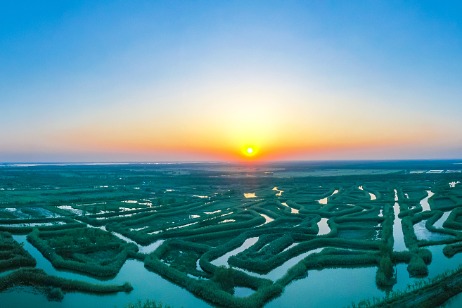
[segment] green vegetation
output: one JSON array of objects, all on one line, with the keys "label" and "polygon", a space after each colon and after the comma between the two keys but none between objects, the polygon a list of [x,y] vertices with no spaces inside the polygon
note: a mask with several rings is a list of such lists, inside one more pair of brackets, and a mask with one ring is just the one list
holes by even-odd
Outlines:
[{"label": "green vegetation", "polygon": [[97,294],[108,294],[120,292],[129,292],[133,290],[132,286],[128,283],[121,285],[101,285],[66,279],[48,275],[42,270],[30,268],[23,268],[6,275],[0,277],[0,292],[10,288],[18,286],[32,286],[43,293],[51,300],[61,300],[64,296],[64,292],[81,292]]},{"label": "green vegetation", "polygon": [[140,300],[139,300],[135,303],[129,303],[124,306],[126,308],[171,308],[171,306],[167,305],[163,305],[162,303],[158,303],[152,300],[147,300],[143,302]]},{"label": "green vegetation", "polygon": [[[337,268],[374,267],[375,283],[380,290],[392,292],[397,282],[396,266],[404,263],[410,276],[420,278],[430,275],[428,266],[433,260],[428,246],[444,245],[444,254],[450,258],[462,251],[462,186],[449,187],[449,183],[461,180],[460,173],[411,173],[414,162],[372,163],[368,165],[350,162],[328,167],[322,164],[303,165],[293,164],[244,168],[239,166],[186,164],[176,165],[65,166],[40,166],[29,168],[4,167],[0,172],[0,230],[18,234],[27,234],[28,241],[40,251],[56,268],[74,271],[97,278],[115,277],[128,258],[142,261],[147,269],[184,288],[212,305],[232,307],[259,307],[283,294],[285,288],[298,279],[310,279],[310,271]],[[0,232],[0,271],[35,266],[35,260],[6,232]],[[394,235],[395,213],[395,189],[399,211],[405,248],[396,252]],[[37,284],[50,300],[60,300],[68,290],[61,284]],[[22,270],[3,276],[21,281]],[[447,170],[460,169],[462,166],[438,162]],[[155,302],[138,303],[134,307],[159,307]],[[238,297],[238,288],[251,289],[246,297]],[[434,192],[426,209],[423,202],[429,191]],[[436,168],[428,162],[420,165],[423,171]],[[26,269],[41,281],[45,274]],[[280,277],[271,276],[275,269],[281,270]],[[245,198],[246,193],[255,194],[256,198]],[[222,257],[236,249],[235,253]]]},{"label": "green vegetation", "polygon": [[409,285],[406,290],[402,291],[390,292],[384,299],[375,298],[361,301],[357,304],[352,304],[352,307],[435,307],[440,306],[452,297],[462,292],[462,267],[441,274],[431,279],[422,280],[412,285]]},{"label": "green vegetation", "polygon": [[28,252],[23,249],[23,247],[12,238],[11,234],[4,232],[0,232],[0,272],[10,270],[27,266],[32,267],[36,265],[36,262]]},{"label": "green vegetation", "polygon": [[40,231],[36,229],[28,235],[28,239],[45,257],[51,261],[54,267],[59,268],[68,269],[97,277],[108,277],[115,276],[129,255],[136,252],[138,248],[135,245],[126,243],[112,235],[99,229],[89,228],[78,228],[76,229],[68,229],[57,231]]}]

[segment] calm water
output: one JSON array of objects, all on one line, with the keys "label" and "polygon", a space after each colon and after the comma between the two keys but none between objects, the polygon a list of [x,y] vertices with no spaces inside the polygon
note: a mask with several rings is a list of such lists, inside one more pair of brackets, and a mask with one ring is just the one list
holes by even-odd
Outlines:
[{"label": "calm water", "polygon": [[267,307],[297,307],[301,306],[314,307],[343,307],[359,300],[373,296],[380,297],[385,293],[376,288],[375,281],[376,268],[368,267],[370,268],[348,269],[339,269],[313,270],[308,272],[308,277],[304,279],[294,281],[286,287],[283,294],[268,304]]},{"label": "calm water", "polygon": [[142,262],[135,260],[128,260],[114,279],[103,281],[80,274],[64,271],[54,269],[50,262],[42,256],[40,252],[36,249],[26,240],[26,236],[14,236],[15,240],[25,243],[24,248],[28,250],[37,261],[37,268],[43,269],[50,274],[65,278],[76,279],[94,283],[113,284],[120,284],[129,281],[135,289],[128,294],[126,293],[120,293],[100,296],[80,293],[67,293],[61,303],[49,302],[44,295],[35,293],[29,288],[17,288],[6,292],[0,293],[0,307],[31,307],[31,302],[38,307],[64,307],[68,308],[95,307],[121,307],[130,302],[135,302],[139,299],[143,300],[150,299],[179,307],[210,307],[210,305],[190,293],[186,290],[145,269]]},{"label": "calm water", "polygon": [[[344,307],[360,301],[364,299],[380,298],[386,295],[386,292],[378,290],[375,283],[376,267],[366,267],[368,268],[346,269],[336,269],[312,270],[308,272],[308,277],[304,279],[294,281],[286,287],[283,294],[268,304],[267,307],[275,308],[278,307],[296,307],[302,304],[312,307],[319,307],[323,305],[329,307]],[[462,262],[462,254],[455,255],[454,257],[449,259],[445,257],[442,251],[444,246],[434,246],[429,248],[432,253],[433,258],[432,262],[429,266],[429,277],[433,277],[448,270],[457,268]],[[400,264],[396,267],[398,281],[392,290],[405,290],[408,284],[412,284],[420,279],[409,277],[407,270],[407,264]],[[462,295],[453,301],[456,303],[462,303]],[[454,305],[450,307],[461,307]]]},{"label": "calm water", "polygon": [[[31,303],[40,307],[122,307],[129,302],[134,302],[140,299],[152,299],[179,307],[210,307],[207,303],[197,298],[187,291],[169,282],[158,275],[145,269],[143,263],[135,260],[128,260],[114,279],[103,281],[72,272],[57,270],[26,240],[26,236],[14,236],[15,240],[25,243],[24,248],[28,250],[37,261],[37,267],[43,269],[50,274],[66,278],[81,280],[94,283],[110,283],[121,284],[128,281],[133,285],[134,289],[130,294],[122,293],[101,296],[77,293],[68,293],[62,302],[49,302],[42,294],[34,292],[31,288],[16,288],[0,294],[0,302],[2,307],[30,307]],[[331,307],[343,307],[358,302],[363,299],[385,296],[385,292],[377,289],[375,283],[376,267],[367,267],[354,269],[336,269],[312,270],[308,272],[308,277],[300,280],[296,280],[287,286],[281,296],[268,303],[266,307],[293,307],[301,304],[316,307],[322,305],[327,305]],[[462,263],[462,254],[458,254],[451,258],[446,258],[442,252],[443,246],[434,246],[429,248],[432,253],[433,259],[429,267],[429,277],[433,277],[450,269],[454,269]],[[393,290],[402,290],[419,279],[409,277],[407,270],[407,264],[400,264],[396,266],[398,281]],[[307,255],[317,251],[311,251],[290,260],[271,272],[270,279],[280,279],[287,271],[291,267]],[[252,246],[259,238],[250,238],[238,248],[233,250],[233,254]],[[243,297],[250,295],[253,291],[246,288],[236,288],[235,292],[236,296]],[[458,307],[462,300],[462,295],[458,295],[449,303],[449,307]],[[217,259],[213,262],[226,264],[230,253]],[[331,286],[336,286],[334,291]]]}]

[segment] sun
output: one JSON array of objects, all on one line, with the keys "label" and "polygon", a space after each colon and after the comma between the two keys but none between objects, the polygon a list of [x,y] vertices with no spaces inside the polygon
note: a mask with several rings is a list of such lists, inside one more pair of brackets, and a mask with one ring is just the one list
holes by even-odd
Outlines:
[{"label": "sun", "polygon": [[248,158],[252,158],[256,156],[258,152],[257,147],[253,145],[245,145],[247,146],[243,146],[241,149],[243,155]]}]

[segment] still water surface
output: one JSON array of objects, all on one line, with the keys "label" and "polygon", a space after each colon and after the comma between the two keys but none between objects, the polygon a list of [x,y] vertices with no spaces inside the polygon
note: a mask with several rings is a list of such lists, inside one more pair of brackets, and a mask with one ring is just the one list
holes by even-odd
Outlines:
[{"label": "still water surface", "polygon": [[[24,247],[37,261],[37,268],[43,269],[50,274],[65,278],[82,280],[93,283],[113,284],[121,284],[128,281],[133,285],[134,289],[130,294],[122,293],[101,296],[78,293],[67,293],[62,303],[50,302],[41,294],[35,292],[30,288],[16,288],[0,294],[0,302],[7,307],[30,307],[31,303],[40,307],[122,307],[129,302],[135,302],[139,299],[152,299],[179,307],[211,307],[207,303],[197,298],[187,291],[155,274],[146,270],[142,262],[135,260],[128,260],[121,269],[118,275],[113,279],[103,281],[76,273],[54,269],[48,260],[43,257],[40,252],[27,241],[25,236],[15,235],[15,240],[25,243]],[[307,278],[297,280],[288,285],[281,296],[268,303],[266,307],[285,307],[298,306],[302,303],[312,306],[328,305],[334,307],[343,307],[364,299],[385,296],[385,292],[378,289],[375,284],[376,267],[364,267],[366,268],[310,270]],[[446,258],[442,252],[443,246],[434,246],[428,248],[432,253],[433,259],[429,267],[429,277],[433,277],[448,270],[457,268],[462,262],[462,254],[458,254],[451,258]],[[409,277],[407,270],[407,264],[398,264],[396,268],[398,281],[392,290],[404,290],[408,284],[415,283],[418,279]],[[272,276],[268,278],[275,280],[281,278],[287,270],[309,254],[318,251],[311,251],[289,261],[265,276]],[[243,297],[250,295],[253,291],[246,288],[236,288],[236,296]],[[250,238],[237,249],[244,250],[255,244],[258,238]],[[226,265],[230,254],[212,261],[218,265]],[[456,307],[462,300],[462,296],[456,296],[449,306]],[[334,294],[331,286],[335,286]]]},{"label": "still water surface", "polygon": [[210,305],[196,297],[186,290],[164,279],[160,276],[147,270],[142,262],[135,260],[127,260],[115,278],[103,281],[80,274],[55,269],[48,260],[43,257],[41,253],[26,240],[26,236],[14,236],[15,240],[25,243],[24,247],[37,261],[36,267],[44,270],[49,274],[65,278],[74,279],[93,283],[112,284],[122,284],[127,281],[131,283],[134,289],[131,293],[120,293],[100,296],[81,293],[67,293],[61,303],[49,302],[44,295],[35,293],[29,288],[17,288],[6,292],[0,293],[0,302],[2,307],[31,307],[31,302],[37,307],[64,307],[68,308],[95,307],[123,307],[128,303],[134,303],[139,299],[143,300],[150,299],[177,307],[210,307]]}]

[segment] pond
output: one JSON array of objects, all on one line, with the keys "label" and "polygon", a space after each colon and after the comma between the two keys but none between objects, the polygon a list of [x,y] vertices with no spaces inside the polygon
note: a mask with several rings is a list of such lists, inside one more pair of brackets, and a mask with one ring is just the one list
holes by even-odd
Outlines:
[{"label": "pond", "polygon": [[328,225],[328,219],[326,218],[321,218],[321,220],[317,223],[318,227],[319,230],[317,235],[324,235],[330,233],[331,230],[329,226]]}]

